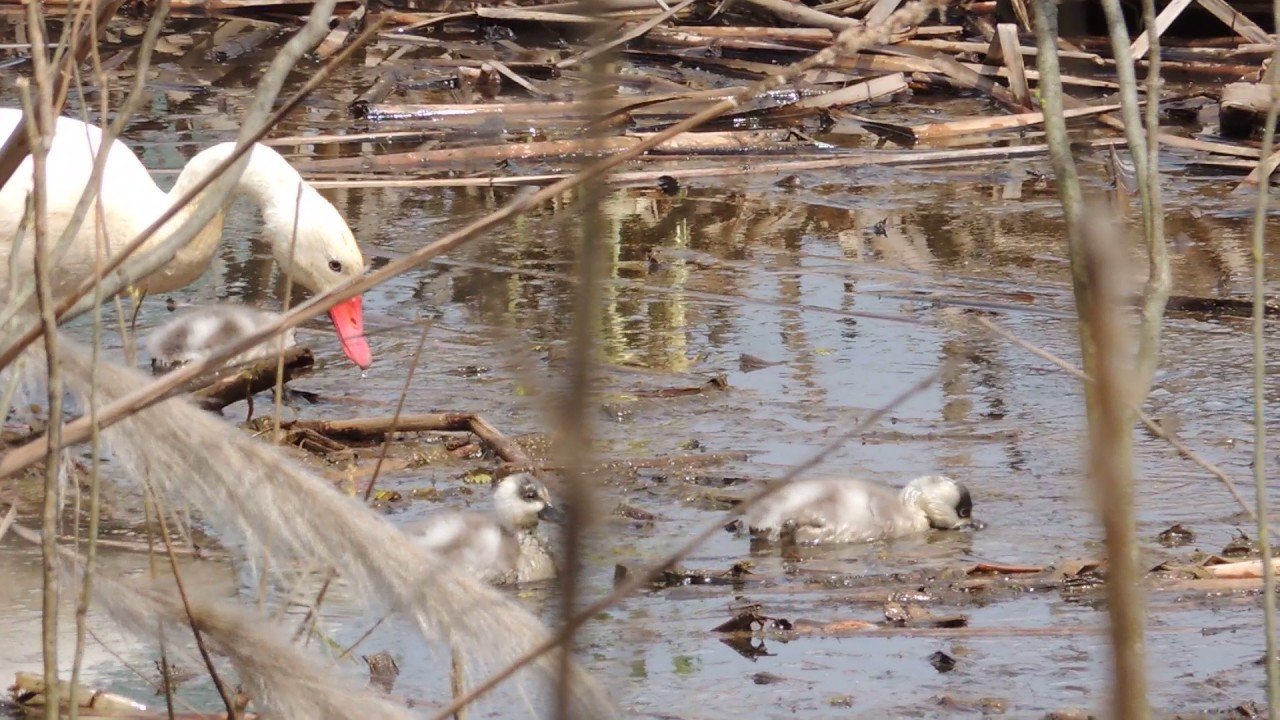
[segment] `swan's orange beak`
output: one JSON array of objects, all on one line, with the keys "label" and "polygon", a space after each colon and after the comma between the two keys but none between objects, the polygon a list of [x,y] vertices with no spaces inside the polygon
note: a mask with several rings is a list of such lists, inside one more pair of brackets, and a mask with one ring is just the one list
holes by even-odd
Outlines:
[{"label": "swan's orange beak", "polygon": [[364,334],[363,323],[362,296],[355,296],[330,308],[329,314],[339,338],[345,355],[354,363],[362,369],[368,368],[372,362],[372,355]]}]

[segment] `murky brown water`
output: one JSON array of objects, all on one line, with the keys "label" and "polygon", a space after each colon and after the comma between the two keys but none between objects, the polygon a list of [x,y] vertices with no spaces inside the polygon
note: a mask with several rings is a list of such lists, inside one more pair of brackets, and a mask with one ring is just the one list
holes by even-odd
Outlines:
[{"label": "murky brown water", "polygon": [[[945,571],[980,561],[1039,564],[1098,554],[1100,535],[1081,478],[1082,399],[1076,382],[1019,349],[977,331],[964,308],[1004,304],[996,319],[1017,334],[1068,358],[1077,357],[1059,209],[1044,161],[1029,160],[940,169],[869,169],[801,175],[781,188],[777,176],[749,174],[689,182],[675,197],[642,187],[612,192],[605,203],[610,271],[602,317],[603,397],[595,417],[601,459],[688,453],[691,440],[709,452],[747,452],[751,460],[705,471],[703,480],[654,472],[600,479],[602,514],[623,501],[659,517],[648,526],[610,517],[590,553],[589,592],[608,592],[616,563],[639,567],[717,517],[715,494],[741,494],[756,480],[777,476],[949,358],[960,368],[895,411],[887,432],[828,456],[813,474],[855,474],[897,484],[924,472],[947,472],[973,487],[985,531],[805,552],[800,559],[750,553],[746,541],[724,532],[689,558],[688,566],[719,571],[751,555],[756,575],[744,587],[681,587],[634,596],[583,631],[581,657],[631,712],[666,717],[927,717],[1005,708],[1019,718],[1067,707],[1098,708],[1106,689],[1105,605],[1053,593],[983,598],[939,605],[968,615],[970,632],[757,640],[755,651],[742,654],[709,632],[744,602],[760,602],[771,617],[879,620],[881,605],[810,580]],[[294,409],[307,418],[386,414],[394,408],[423,317],[433,319],[424,368],[414,380],[405,411],[480,411],[510,435],[549,431],[571,316],[573,256],[579,230],[571,197],[365,295],[375,365],[363,376],[346,363],[326,327],[302,335],[323,362],[319,372],[295,383],[323,399]],[[1163,593],[1152,596],[1149,648],[1153,703],[1164,711],[1215,711],[1262,697],[1260,610],[1256,596],[1208,598]],[[1175,316],[1167,324],[1165,360],[1150,401],[1151,413],[1174,421],[1189,444],[1242,480],[1250,474],[1249,344],[1244,322]],[[1210,296],[1247,290],[1249,199],[1230,195],[1231,179],[1196,176],[1175,166],[1165,185],[1177,294]],[[328,191],[375,265],[499,208],[515,190],[500,189],[355,189]],[[200,145],[233,137],[250,74],[168,64],[158,70],[166,83],[216,77],[213,92],[156,91],[127,135],[151,168],[173,171]],[[1193,527],[1200,549],[1218,550],[1243,520],[1222,488],[1162,443],[1141,435],[1137,440],[1139,529],[1152,563],[1172,553],[1157,546],[1154,535],[1176,521]],[[39,565],[35,551],[7,539],[0,551],[0,679],[38,667]],[[237,205],[216,265],[198,284],[172,296],[182,303],[229,298],[276,308],[282,294],[267,252],[251,243],[257,219]],[[366,640],[361,651],[390,650],[404,671],[396,692],[427,699],[438,691],[445,660],[409,644],[389,625]],[[288,134],[364,127],[345,118],[344,107],[368,76],[355,70],[283,128]],[[121,662],[91,643],[87,681],[148,696]],[[461,465],[393,472],[379,486],[399,490],[460,484]],[[726,373],[730,390],[695,397],[637,400],[632,389],[697,384],[713,373]],[[340,599],[327,605],[325,632],[343,647],[361,635],[372,619],[353,616]],[[132,664],[150,673],[150,654],[109,632],[101,639]],[[214,563],[199,563],[211,592],[236,593],[236,578]],[[434,511],[439,505],[417,500],[391,510],[397,523]],[[107,553],[120,572],[143,573],[144,559]],[[1093,187],[1102,188],[1100,155],[1079,158]],[[143,329],[164,318],[163,301],[151,299],[140,316]],[[551,618],[550,587],[520,594]],[[957,658],[956,670],[939,674],[928,661],[939,650]],[[739,369],[744,352],[780,364],[751,372]],[[664,249],[671,264],[650,272],[644,260],[651,249]],[[0,103],[13,104],[12,84],[0,78]],[[866,112],[901,118],[903,107]]]}]

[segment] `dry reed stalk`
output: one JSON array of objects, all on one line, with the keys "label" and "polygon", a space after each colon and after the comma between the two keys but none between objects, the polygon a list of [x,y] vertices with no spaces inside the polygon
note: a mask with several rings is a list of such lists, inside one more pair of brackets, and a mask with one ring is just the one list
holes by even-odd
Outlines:
[{"label": "dry reed stalk", "polygon": [[1092,385],[1093,409],[1089,419],[1089,476],[1104,528],[1108,564],[1106,588],[1110,619],[1110,636],[1113,661],[1111,717],[1140,720],[1149,716],[1145,670],[1143,572],[1139,564],[1133,506],[1132,437],[1132,406],[1136,401],[1128,357],[1133,345],[1124,314],[1126,293],[1124,269],[1127,265],[1119,240],[1109,221],[1103,221],[1084,235],[1083,263],[1091,295],[1087,316],[1080,319],[1091,327],[1096,362]]},{"label": "dry reed stalk", "polygon": [[[504,669],[488,678],[438,712],[432,720],[445,720],[458,709],[469,705],[496,687],[522,668],[559,646],[589,620],[647,585],[652,576],[675,565],[704,542],[723,529],[724,520],[721,516],[656,562],[630,575],[609,594],[589,604],[576,614],[565,619],[555,635],[531,649]],[[929,387],[952,368],[953,362],[949,361],[858,421],[853,427],[837,436],[805,460],[793,467],[779,480],[746,497],[730,512],[730,516],[739,516],[786,484],[816,466],[828,456],[859,435],[875,425],[896,408]]]},{"label": "dry reed stalk", "polygon": [[1143,232],[1148,258],[1148,276],[1143,295],[1142,324],[1137,368],[1138,399],[1145,397],[1158,366],[1162,323],[1165,304],[1169,292],[1170,278],[1159,195],[1158,138],[1159,64],[1159,34],[1152,9],[1145,40],[1152,68],[1148,69],[1147,86],[1148,103],[1145,126],[1140,109],[1136,77],[1127,28],[1118,0],[1103,0],[1120,92],[1122,125],[1135,170],[1143,222]]},{"label": "dry reed stalk", "polygon": [[610,52],[619,46],[644,35],[692,4],[695,0],[685,0],[664,11],[656,14],[650,19],[631,28],[617,37],[556,63],[555,68],[566,69],[584,63],[600,55]]},{"label": "dry reed stalk", "polygon": [[[121,466],[136,472],[145,468],[156,488],[201,509],[202,515],[213,527],[241,538],[250,557],[268,551],[278,566],[334,565],[359,596],[400,613],[428,640],[456,644],[481,674],[503,665],[546,637],[537,620],[512,600],[473,579],[438,556],[420,548],[362,503],[334,492],[327,482],[298,465],[274,446],[246,437],[236,428],[180,399],[173,399],[124,421],[103,435]],[[612,717],[615,711],[596,683],[574,666],[574,713],[595,717]],[[100,364],[101,390],[105,398],[117,398],[147,383],[141,373],[106,361]],[[74,392],[84,393],[88,352],[59,334],[59,351]],[[548,658],[531,669],[531,678],[550,682],[556,664]],[[213,452],[197,452],[188,445],[190,436],[200,437]],[[268,684],[285,678],[258,678]],[[285,712],[284,717],[313,716]],[[98,595],[105,604],[105,590]]]},{"label": "dry reed stalk", "polygon": [[26,127],[33,165],[34,185],[29,197],[34,247],[34,278],[40,318],[46,337],[47,394],[50,442],[45,464],[42,511],[42,649],[44,680],[47,693],[45,714],[46,720],[57,720],[60,708],[57,654],[59,596],[56,573],[57,553],[56,539],[60,505],[59,494],[60,448],[55,435],[60,435],[62,420],[62,375],[57,358],[56,335],[48,242],[46,181],[48,151],[52,135],[52,99],[47,79],[47,61],[42,17],[34,3],[28,7],[28,31],[32,40],[33,84],[20,79],[18,87],[25,116],[31,118]]},{"label": "dry reed stalk", "polygon": [[[102,338],[102,301],[101,288],[96,288],[93,305],[92,363],[95,368],[91,374],[88,392],[88,417],[94,426],[90,439],[90,500],[88,504],[88,525],[84,550],[84,572],[76,608],[76,639],[70,679],[70,696],[67,702],[70,720],[75,720],[79,713],[78,693],[88,626],[88,611],[93,595],[93,570],[96,566],[101,502],[101,436],[96,429],[97,407],[97,364]],[[160,0],[152,10],[138,53],[133,86],[120,107],[115,122],[102,129],[106,146],[119,130],[141,102],[142,92],[160,31],[169,15],[169,0]],[[99,118],[109,118],[109,83],[103,68],[99,45],[94,40],[90,45],[90,57],[99,93]],[[73,213],[83,214],[81,206],[88,204],[88,196],[101,191],[101,175],[106,155],[95,156],[88,184]],[[101,236],[105,223],[100,205],[96,239],[93,245],[93,268],[101,273],[102,257],[106,244]],[[89,38],[99,38],[99,15],[91,13]],[[76,82],[82,109],[91,106],[84,97],[82,83]],[[74,38],[64,31],[63,38],[71,52]],[[91,3],[81,3],[82,8],[88,8]],[[79,220],[73,220],[72,225],[79,225]],[[77,520],[76,537],[79,537]]]},{"label": "dry reed stalk", "polygon": [[[306,653],[290,641],[277,622],[232,603],[213,601],[191,594],[188,607],[174,597],[173,586],[157,580],[147,582],[122,580],[107,575],[99,577],[101,605],[128,631],[141,638],[157,638],[157,627],[170,631],[195,625],[209,643],[210,650],[228,658],[240,679],[265,715],[283,718],[365,718],[380,720],[410,720],[411,714],[399,703],[373,692]],[[75,576],[80,569],[73,554],[63,551],[60,561],[67,570],[61,577]],[[15,524],[12,531],[27,542],[40,542],[39,534]],[[135,671],[149,685],[149,680]]]},{"label": "dry reed stalk", "polygon": [[[354,278],[298,306],[275,322],[212,355],[203,362],[192,363],[122,397],[103,410],[102,423],[109,424],[166,396],[173,388],[250,347],[284,330],[321,314],[333,305],[401,274],[432,258],[459,247],[480,234],[562,193],[596,180],[614,168],[668,139],[735,108],[748,97],[775,89],[790,79],[814,68],[828,65],[842,53],[855,51],[885,40],[893,29],[918,22],[933,8],[941,5],[940,0],[919,0],[895,12],[885,25],[841,33],[834,46],[780,70],[778,74],[669,127],[630,149],[592,163],[580,172],[530,194],[518,196],[502,208],[361,277]],[[35,463],[49,440],[43,437],[0,457],[0,478]],[[64,442],[79,442],[87,437],[87,424],[81,418],[64,428]],[[29,332],[31,341],[40,334],[38,327]],[[7,358],[0,354],[0,368]],[[1062,135],[1065,148],[1065,131],[1063,127]]]},{"label": "dry reed stalk", "polygon": [[396,406],[363,498],[366,503],[369,501],[383,465],[388,454],[394,434],[398,430],[404,406],[411,384],[421,360],[422,353],[432,323],[424,318],[422,321],[423,327],[413,353]]},{"label": "dry reed stalk", "polygon": [[[1107,588],[1110,607],[1113,666],[1112,710],[1115,717],[1139,720],[1148,716],[1142,642],[1142,609],[1132,515],[1132,476],[1130,464],[1132,425],[1118,358],[1127,351],[1117,317],[1121,304],[1115,258],[1106,255],[1114,246],[1091,234],[1081,225],[1085,215],[1080,186],[1066,136],[1063,99],[1055,45],[1057,34],[1057,6],[1050,0],[1037,0],[1035,19],[1041,98],[1046,116],[1046,134],[1065,219],[1084,370],[1096,382],[1084,384],[1089,429],[1091,475],[1103,521],[1110,565]],[[1136,120],[1126,123],[1131,148],[1144,148]],[[1135,165],[1148,161],[1145,152],[1133,152]],[[1124,104],[1136,111],[1136,102]],[[1112,24],[1113,35],[1120,31]]]},{"label": "dry reed stalk", "polygon": [[[601,325],[602,299],[601,288],[607,238],[603,213],[605,187],[604,183],[588,183],[580,188],[578,238],[575,265],[577,280],[574,290],[572,323],[567,368],[567,392],[556,410],[558,432],[567,440],[563,450],[564,465],[562,490],[567,516],[561,535],[564,549],[560,577],[560,617],[566,621],[577,613],[582,593],[583,548],[595,513],[596,492],[587,471],[594,450],[594,431],[591,408]],[[571,668],[576,628],[564,623],[553,717],[564,719],[570,718],[573,678]],[[609,86],[603,75],[613,56],[613,46],[605,46],[589,58],[587,66],[589,95],[597,97],[596,116],[603,119],[609,112],[606,93]],[[597,155],[608,148],[603,124],[597,121],[586,132],[587,149]],[[595,16],[605,11],[603,1],[584,0],[585,7]]]},{"label": "dry reed stalk", "polygon": [[[760,163],[748,163],[738,159],[723,165],[689,168],[671,167],[660,170],[615,173],[600,180],[608,183],[629,184],[652,183],[665,176],[681,179],[723,177],[728,174],[787,174],[818,170],[879,166],[888,167],[937,166],[1040,156],[1046,154],[1049,146],[1036,144],[1007,147],[986,147],[949,150],[850,153],[822,159]],[[489,187],[520,185],[544,185],[574,177],[563,173],[526,176],[419,179],[365,179],[345,181],[310,181],[316,189],[341,188],[358,188]],[[1075,143],[1076,148],[1107,148],[1125,141],[1108,138]],[[1256,158],[1256,151],[1246,150],[1248,157]]]},{"label": "dry reed stalk", "polygon": [[[278,340],[276,348],[276,370],[273,397],[274,410],[272,427],[279,427],[283,406],[283,392],[285,381],[285,335],[281,334]],[[300,209],[303,193],[303,185],[299,183],[295,195],[294,217],[290,235],[290,243],[288,255],[290,268],[296,258],[296,245],[300,215]],[[292,272],[286,272],[282,306],[283,311],[287,312],[291,305],[294,280]],[[249,393],[250,407],[252,393]]]},{"label": "dry reed stalk", "polygon": [[[1252,229],[1252,252],[1254,264],[1252,330],[1253,352],[1253,399],[1254,447],[1253,467],[1255,484],[1258,545],[1263,565],[1263,587],[1264,629],[1266,637],[1265,662],[1267,681],[1268,719],[1275,720],[1280,717],[1280,660],[1277,656],[1276,625],[1276,574],[1273,566],[1268,523],[1269,511],[1266,482],[1266,435],[1265,390],[1266,368],[1265,327],[1265,229],[1270,188],[1269,175],[1263,174],[1257,190]],[[1271,100],[1265,123],[1260,154],[1265,160],[1273,154],[1275,125],[1280,115],[1280,72],[1274,72],[1280,65],[1280,43],[1275,43],[1271,57],[1270,88]],[[1280,23],[1280,0],[1272,0],[1272,21]]]}]

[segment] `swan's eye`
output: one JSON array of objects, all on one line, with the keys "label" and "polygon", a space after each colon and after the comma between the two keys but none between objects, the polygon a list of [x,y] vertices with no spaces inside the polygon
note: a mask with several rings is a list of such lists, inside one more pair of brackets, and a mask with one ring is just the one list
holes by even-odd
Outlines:
[{"label": "swan's eye", "polygon": [[338,273],[342,272],[343,268],[342,263],[336,260],[330,260],[328,264],[329,269],[334,272]]},{"label": "swan's eye", "polygon": [[522,495],[523,499],[529,501],[533,501],[538,499],[538,493],[534,490],[526,490]]}]

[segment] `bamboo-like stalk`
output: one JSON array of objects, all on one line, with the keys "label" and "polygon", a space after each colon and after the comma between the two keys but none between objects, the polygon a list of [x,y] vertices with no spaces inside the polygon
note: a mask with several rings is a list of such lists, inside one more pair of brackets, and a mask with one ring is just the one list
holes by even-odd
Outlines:
[{"label": "bamboo-like stalk", "polygon": [[1113,661],[1111,717],[1138,720],[1149,717],[1145,668],[1144,622],[1145,610],[1133,508],[1132,433],[1135,389],[1128,357],[1133,344],[1123,315],[1127,293],[1124,276],[1125,258],[1120,251],[1119,234],[1107,220],[1084,234],[1083,262],[1091,294],[1088,316],[1080,319],[1091,327],[1095,344],[1094,382],[1085,386],[1091,388],[1095,407],[1089,419],[1089,476],[1102,521],[1107,555],[1107,577],[1106,588],[1110,619],[1109,632]]},{"label": "bamboo-like stalk", "polygon": [[1142,324],[1136,373],[1139,403],[1146,395],[1158,364],[1164,306],[1169,292],[1170,274],[1163,230],[1162,204],[1160,200],[1158,159],[1159,153],[1158,122],[1160,49],[1153,0],[1144,0],[1144,18],[1149,41],[1148,50],[1147,101],[1145,121],[1140,113],[1136,78],[1127,27],[1118,0],[1102,0],[1120,87],[1121,111],[1125,134],[1134,164],[1142,213],[1143,233],[1148,259],[1148,276],[1143,295]]},{"label": "bamboo-like stalk", "polygon": [[[576,257],[576,282],[567,373],[568,384],[567,393],[559,408],[558,430],[566,441],[564,459],[564,502],[568,515],[563,532],[563,572],[561,576],[561,618],[566,621],[577,613],[582,592],[583,548],[593,511],[595,494],[588,471],[594,438],[590,407],[601,330],[604,221],[602,211],[605,191],[603,183],[588,183],[581,188],[578,203],[580,223]],[[573,693],[571,666],[576,628],[566,622],[560,654],[553,718],[568,718]],[[597,115],[602,118],[609,112],[605,102],[607,85],[601,76],[613,55],[613,47],[606,47],[587,61],[587,76],[592,89],[589,94],[600,98]],[[604,150],[606,139],[601,131],[604,123],[596,122],[587,134],[588,152]],[[586,0],[584,6],[589,14],[596,15],[606,10],[600,0]]]},{"label": "bamboo-like stalk", "polygon": [[[1263,598],[1268,710],[1269,720],[1280,718],[1280,660],[1277,656],[1276,625],[1276,579],[1273,565],[1268,521],[1269,511],[1266,483],[1266,438],[1265,387],[1266,370],[1265,325],[1265,229],[1270,188],[1270,176],[1263,172],[1258,186],[1252,226],[1253,286],[1252,338],[1253,346],[1253,393],[1254,449],[1253,466],[1256,498],[1257,534],[1263,569]],[[1280,66],[1280,43],[1276,43],[1271,56],[1270,91],[1271,101],[1264,126],[1260,166],[1273,152],[1276,121],[1280,116],[1280,106],[1277,102],[1277,95],[1280,91],[1280,73],[1274,70]],[[1280,0],[1272,0],[1273,22],[1280,23]]]},{"label": "bamboo-like stalk", "polygon": [[[1049,0],[1037,0],[1035,23],[1041,98],[1046,116],[1046,134],[1065,217],[1084,371],[1094,382],[1084,384],[1091,448],[1090,473],[1102,516],[1109,563],[1108,590],[1113,661],[1112,716],[1136,720],[1148,717],[1143,644],[1143,612],[1132,515],[1132,478],[1130,461],[1133,419],[1120,375],[1119,357],[1127,351],[1116,315],[1120,306],[1115,256],[1108,256],[1107,238],[1089,237],[1083,225],[1084,205],[1066,134],[1060,74],[1056,54],[1057,6]],[[1152,178],[1146,171],[1149,158],[1137,113],[1136,86],[1128,53],[1127,36],[1116,0],[1105,0],[1121,81],[1126,133],[1141,183]],[[1150,193],[1143,192],[1144,218],[1150,219]]]},{"label": "bamboo-like stalk", "polygon": [[[87,616],[93,593],[93,574],[96,563],[100,517],[100,489],[101,439],[96,424],[98,406],[97,395],[97,368],[102,336],[102,288],[95,285],[91,352],[93,357],[88,398],[88,416],[91,424],[88,523],[81,591],[76,608],[76,633],[68,702],[69,720],[76,720],[79,712],[78,692],[86,642]],[[157,40],[168,16],[170,0],[158,0],[139,47],[135,83],[118,111],[117,119],[104,129],[103,148],[108,147],[134,113],[142,98],[145,81]],[[102,67],[98,43],[94,39],[89,53],[101,93],[100,118],[108,118],[107,76]],[[82,215],[90,199],[100,192],[102,168],[105,164],[106,153],[98,153],[89,182],[75,211]],[[100,237],[95,243],[95,269],[101,269],[105,244]],[[89,38],[99,38],[97,13],[88,13],[90,25]],[[102,205],[97,205],[99,235],[105,226]],[[69,242],[70,226],[58,244]],[[89,107],[81,91],[80,107]],[[69,49],[72,41],[64,31],[63,36]],[[85,1],[80,6],[86,9],[92,3]],[[78,82],[75,87],[79,92],[82,87]],[[79,221],[73,221],[71,226],[79,226]]]},{"label": "bamboo-like stalk", "polygon": [[19,81],[18,87],[26,118],[27,143],[31,149],[34,183],[30,194],[32,231],[34,245],[33,270],[40,320],[46,338],[47,390],[50,442],[45,458],[42,514],[42,648],[47,720],[57,720],[60,708],[57,653],[59,597],[57,571],[57,543],[59,512],[59,444],[53,436],[61,433],[62,415],[62,375],[58,359],[47,223],[48,219],[46,190],[47,158],[53,130],[52,92],[49,85],[48,62],[43,18],[38,7],[33,3],[28,7],[27,20],[32,46],[33,75],[30,82]]}]

